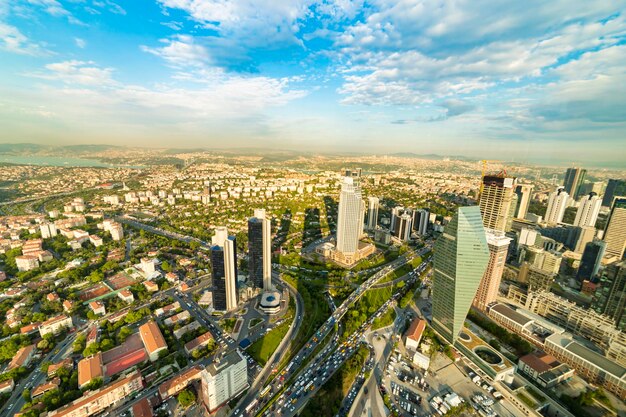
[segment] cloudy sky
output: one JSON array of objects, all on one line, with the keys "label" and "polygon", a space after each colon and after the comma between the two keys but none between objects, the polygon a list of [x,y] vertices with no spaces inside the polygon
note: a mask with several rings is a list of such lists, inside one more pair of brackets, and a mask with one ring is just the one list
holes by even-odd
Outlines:
[{"label": "cloudy sky", "polygon": [[79,143],[103,143],[185,147],[232,147],[247,146],[326,151],[395,152],[434,153],[528,160],[625,162],[626,158],[626,17],[626,0],[597,1],[375,0],[266,0],[0,0],[0,142]]}]

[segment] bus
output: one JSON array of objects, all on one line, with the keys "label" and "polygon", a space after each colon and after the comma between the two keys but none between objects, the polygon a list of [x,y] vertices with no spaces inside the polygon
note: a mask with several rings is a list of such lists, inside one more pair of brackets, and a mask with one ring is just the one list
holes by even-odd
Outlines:
[{"label": "bus", "polygon": [[248,405],[245,409],[246,414],[249,414],[256,406],[258,401],[256,398],[253,402]]},{"label": "bus", "polygon": [[268,394],[271,388],[271,385],[268,385],[261,391],[260,396],[261,398]]}]

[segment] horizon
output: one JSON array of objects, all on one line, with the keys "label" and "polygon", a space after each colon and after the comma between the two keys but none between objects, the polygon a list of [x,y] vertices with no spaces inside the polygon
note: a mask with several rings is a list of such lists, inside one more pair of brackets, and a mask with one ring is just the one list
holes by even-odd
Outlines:
[{"label": "horizon", "polygon": [[157,0],[153,2],[99,1],[70,2],[48,1],[18,1],[0,6],[0,122],[5,127],[0,134],[0,143],[32,143],[58,145],[101,143],[142,147],[189,148],[260,147],[266,149],[296,149],[300,152],[384,154],[405,153],[446,155],[561,164],[585,162],[599,166],[623,166],[626,154],[623,144],[626,125],[626,21],[619,3],[601,2],[582,4],[573,12],[568,2],[497,5],[488,1],[440,5],[433,0],[416,0],[398,4],[385,0],[270,3],[260,10],[244,0],[224,3],[201,0]]}]

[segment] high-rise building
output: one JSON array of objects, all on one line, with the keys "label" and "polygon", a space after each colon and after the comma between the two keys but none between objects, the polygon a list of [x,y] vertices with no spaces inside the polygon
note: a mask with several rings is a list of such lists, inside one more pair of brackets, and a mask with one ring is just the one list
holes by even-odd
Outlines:
[{"label": "high-rise building", "polygon": [[350,261],[353,255],[356,254],[359,248],[359,239],[363,231],[364,211],[364,203],[362,199],[360,186],[355,181],[353,177],[344,177],[339,198],[337,229],[336,250],[344,260]]},{"label": "high-rise building", "polygon": [[379,198],[375,197],[368,197],[368,201],[367,224],[367,230],[375,230],[377,225],[378,218],[379,204]]},{"label": "high-rise building", "polygon": [[504,268],[511,239],[505,236],[503,232],[487,230],[486,237],[489,250],[489,261],[485,273],[484,273],[474,299],[474,306],[479,309],[485,311],[487,306],[496,300]]},{"label": "high-rise building", "polygon": [[591,192],[580,200],[580,204],[574,222],[574,226],[578,226],[582,227],[587,226],[595,226],[596,221],[599,213],[602,201],[599,197],[595,192]]},{"label": "high-rise building", "polygon": [[569,200],[569,194],[565,191],[564,187],[558,187],[555,191],[551,193],[549,197],[548,204],[545,216],[546,223],[554,225],[561,223]]},{"label": "high-rise building", "polygon": [[267,291],[271,290],[271,221],[266,216],[265,210],[258,209],[254,211],[254,216],[248,220],[248,247],[249,257],[248,261],[249,271],[249,278],[257,288],[262,288]]},{"label": "high-rise building", "polygon": [[577,280],[581,283],[585,280],[591,280],[598,273],[606,248],[606,243],[599,240],[587,243],[585,247],[577,274]]},{"label": "high-rise building", "polygon": [[610,256],[615,256],[620,260],[622,259],[626,246],[626,197],[615,197],[613,201],[604,234],[603,240],[607,243],[606,254]]},{"label": "high-rise building", "polygon": [[463,327],[464,321],[474,298],[482,277],[486,270],[489,259],[489,251],[479,206],[460,207],[449,223],[445,227],[443,234],[437,240],[434,247],[433,309],[432,327],[450,343],[454,343]]},{"label": "high-rise building", "polygon": [[219,407],[245,390],[249,386],[248,381],[246,360],[238,350],[233,350],[221,359],[217,359],[201,372],[201,398],[211,413]]},{"label": "high-rise building", "polygon": [[237,265],[236,242],[235,236],[229,236],[226,227],[216,227],[216,233],[212,238],[211,257],[213,288],[213,306],[215,310],[222,311],[230,311],[236,308],[238,304],[237,279]]},{"label": "high-rise building", "polygon": [[499,174],[497,175],[485,175],[482,179],[482,190],[479,199],[479,205],[485,228],[506,232],[511,230],[512,215],[514,211],[515,207],[514,199],[516,183],[516,178],[506,176],[506,174]]},{"label": "high-rise building", "polygon": [[515,189],[515,192],[518,198],[517,203],[514,214],[514,218],[524,219],[528,211],[529,206],[532,195],[533,185],[531,184],[518,184]]},{"label": "high-rise building", "polygon": [[606,207],[610,207],[612,203],[615,196],[626,196],[626,180],[618,179],[609,179],[607,186],[604,193],[602,201],[602,205]]},{"label": "high-rise building", "polygon": [[593,308],[597,312],[608,316],[615,320],[616,327],[622,330],[626,330],[626,262],[608,264],[602,271],[598,288],[595,293]]},{"label": "high-rise building", "polygon": [[419,235],[423,236],[427,234],[428,227],[430,214],[428,210],[424,209],[418,209],[413,212],[413,219],[412,224],[413,230],[417,232]]},{"label": "high-rise building", "polygon": [[576,168],[568,168],[566,172],[563,185],[566,192],[573,198],[577,198],[579,194],[580,188],[583,183],[585,179],[586,173],[585,169],[574,167]]},{"label": "high-rise building", "polygon": [[396,225],[399,220],[400,216],[405,212],[405,208],[401,206],[397,206],[393,208],[392,207],[391,214],[390,226],[390,230],[392,233],[396,229]]},{"label": "high-rise building", "polygon": [[406,242],[410,240],[412,228],[412,220],[413,218],[410,212],[406,212],[400,216],[396,223],[396,227],[392,234],[396,237],[399,241]]}]

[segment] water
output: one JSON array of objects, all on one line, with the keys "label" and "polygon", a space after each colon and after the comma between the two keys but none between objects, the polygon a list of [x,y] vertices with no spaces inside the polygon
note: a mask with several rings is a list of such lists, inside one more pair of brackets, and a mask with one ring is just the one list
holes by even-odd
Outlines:
[{"label": "water", "polygon": [[28,165],[65,167],[104,167],[108,168],[115,167],[142,168],[137,166],[130,166],[105,163],[98,160],[92,159],[69,157],[47,156],[30,156],[8,155],[0,155],[0,163],[2,162],[20,165]]}]

